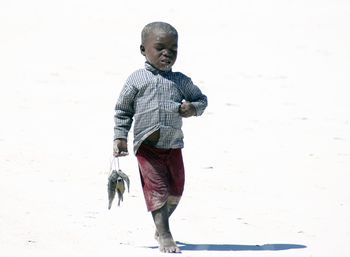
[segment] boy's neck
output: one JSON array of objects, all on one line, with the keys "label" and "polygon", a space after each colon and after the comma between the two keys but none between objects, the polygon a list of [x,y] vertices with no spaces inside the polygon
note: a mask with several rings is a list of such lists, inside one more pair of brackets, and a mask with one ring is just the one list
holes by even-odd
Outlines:
[{"label": "boy's neck", "polygon": [[165,73],[173,71],[171,69],[166,71],[160,70],[153,66],[150,62],[146,61],[145,64],[145,68],[153,73]]}]

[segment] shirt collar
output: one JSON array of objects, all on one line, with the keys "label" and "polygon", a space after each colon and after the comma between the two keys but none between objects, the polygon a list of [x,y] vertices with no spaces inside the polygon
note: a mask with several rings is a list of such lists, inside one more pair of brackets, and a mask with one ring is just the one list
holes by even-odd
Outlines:
[{"label": "shirt collar", "polygon": [[167,74],[172,71],[171,69],[168,71],[163,71],[158,69],[153,66],[147,61],[145,63],[145,69],[152,72],[154,74],[159,74],[163,75]]}]

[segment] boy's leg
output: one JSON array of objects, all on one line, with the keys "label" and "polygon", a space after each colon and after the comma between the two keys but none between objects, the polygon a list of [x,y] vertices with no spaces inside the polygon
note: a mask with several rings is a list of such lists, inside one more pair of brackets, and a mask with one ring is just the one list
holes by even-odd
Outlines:
[{"label": "boy's leg", "polygon": [[[181,198],[184,186],[185,178],[184,167],[183,163],[181,149],[172,150],[170,154],[167,159],[167,167],[169,174],[169,192],[170,194],[167,199],[166,204],[166,209],[168,216],[168,221],[169,223],[169,218],[175,210]],[[155,235],[155,239],[160,243],[160,233],[156,227]]]},{"label": "boy's leg", "polygon": [[160,251],[166,253],[177,253],[181,252],[181,251],[173,239],[169,226],[169,212],[168,207],[169,206],[165,205],[164,206],[157,210],[153,211],[152,212],[153,219],[158,233],[158,241],[160,246],[159,247]]},{"label": "boy's leg", "polygon": [[[168,200],[166,204],[167,209],[168,213],[168,218],[170,218],[170,217],[175,210],[178,205],[179,201],[180,201],[180,197],[169,196]],[[157,241],[159,241],[159,234],[156,228],[155,235],[156,236],[154,236]]]},{"label": "boy's leg", "polygon": [[171,215],[174,211],[178,205],[179,202],[181,198],[181,196],[174,196],[170,195],[167,200],[167,205],[169,217],[171,216]]},{"label": "boy's leg", "polygon": [[160,251],[169,253],[174,252],[180,252],[180,251],[172,237],[169,226],[169,217],[176,208],[182,194],[184,185],[184,170],[181,152],[181,149],[176,149],[168,150],[158,149],[143,145],[141,145],[136,155],[138,160],[142,186],[148,210],[152,212],[152,214],[158,235],[156,233],[156,238],[160,245]]}]

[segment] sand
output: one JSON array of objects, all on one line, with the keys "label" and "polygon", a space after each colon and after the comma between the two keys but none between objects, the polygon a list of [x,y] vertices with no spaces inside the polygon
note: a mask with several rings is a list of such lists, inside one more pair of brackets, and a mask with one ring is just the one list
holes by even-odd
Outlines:
[{"label": "sand", "polygon": [[120,207],[115,204],[109,211],[106,188],[112,149],[114,104],[126,77],[133,71],[143,66],[144,59],[139,52],[140,29],[148,22],[162,20],[173,24],[179,31],[179,55],[173,70],[185,72],[208,95],[209,105],[203,116],[184,120],[186,183],[183,199],[171,220],[171,229],[182,250],[181,256],[219,257],[223,256],[336,257],[350,257],[350,193],[348,183],[350,179],[350,104],[349,100],[350,35],[349,31],[350,3],[344,0],[216,1],[177,1],[173,3],[161,1],[83,1],[79,0],[43,1],[19,1],[0,2],[0,175],[0,256],[8,257],[105,256],[162,256],[153,237],[154,226],[143,199],[136,160],[133,154],[120,160],[121,169],[131,178],[131,187]]}]

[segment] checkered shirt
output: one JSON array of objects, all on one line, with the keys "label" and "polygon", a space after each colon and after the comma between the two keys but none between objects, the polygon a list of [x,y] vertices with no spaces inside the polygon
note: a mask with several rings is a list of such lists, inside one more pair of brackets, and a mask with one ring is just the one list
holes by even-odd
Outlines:
[{"label": "checkered shirt", "polygon": [[195,106],[197,116],[202,114],[207,105],[207,98],[196,85],[194,85],[190,78],[179,72],[165,71],[158,70],[146,62],[144,69],[140,69],[132,73],[128,78],[122,89],[115,107],[115,112],[114,119],[115,123],[114,132],[114,139],[127,139],[129,131],[134,120],[133,128],[134,134],[134,153],[136,153],[140,145],[149,135],[160,129],[160,138],[155,147],[164,149],[183,148],[182,118],[179,113],[179,108],[183,99],[190,102]]}]

